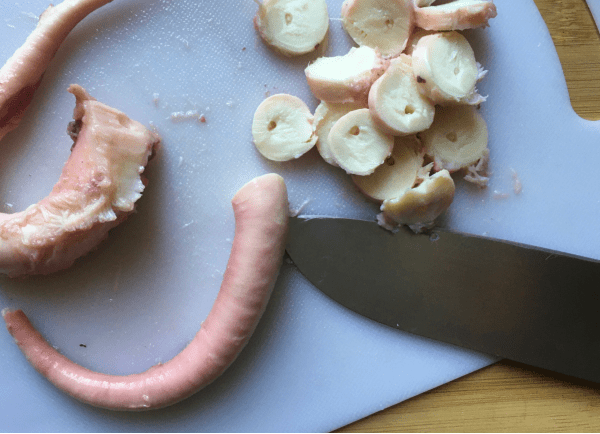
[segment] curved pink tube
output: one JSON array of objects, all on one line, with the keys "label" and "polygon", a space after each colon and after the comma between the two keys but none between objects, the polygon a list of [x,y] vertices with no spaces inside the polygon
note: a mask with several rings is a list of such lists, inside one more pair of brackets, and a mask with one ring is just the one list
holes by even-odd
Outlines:
[{"label": "curved pink tube", "polygon": [[90,13],[113,0],[65,0],[57,6],[49,6],[41,15],[37,26],[24,43],[13,55],[0,70],[0,139],[18,125],[32,99],[45,71],[64,40],[73,28]]},{"label": "curved pink tube", "polygon": [[140,410],[161,408],[175,403],[193,394],[216,379],[235,359],[250,338],[268,302],[284,254],[288,217],[287,191],[283,179],[274,173],[253,180],[240,189],[232,201],[236,223],[235,234],[231,253],[218,296],[208,316],[194,338],[183,351],[166,363],[157,365],[142,373],[125,376],[106,375],[83,368],[57,352],[35,329],[22,311],[3,311],[3,316],[9,331],[31,364],[59,389],[82,401],[95,406],[116,410]]}]

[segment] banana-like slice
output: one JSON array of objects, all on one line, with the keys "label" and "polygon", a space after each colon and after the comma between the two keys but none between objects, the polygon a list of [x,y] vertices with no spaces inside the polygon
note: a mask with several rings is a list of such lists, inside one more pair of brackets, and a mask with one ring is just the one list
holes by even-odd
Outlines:
[{"label": "banana-like slice", "polygon": [[497,16],[497,12],[496,7],[492,0],[456,0],[448,3],[433,6],[421,7],[415,8],[415,15],[416,25],[421,28],[429,30],[447,31],[450,30],[461,30],[488,26],[488,20]]},{"label": "banana-like slice", "polygon": [[435,112],[435,107],[433,103],[420,93],[417,81],[413,73],[410,56],[403,55],[390,61],[390,66],[386,71],[370,88],[368,103],[372,116],[381,128],[393,135],[406,135],[416,133],[429,128],[433,121]]},{"label": "banana-like slice", "polygon": [[329,19],[326,0],[265,0],[261,3],[255,0],[259,4],[259,9],[254,19],[254,25],[262,39],[268,44],[286,56],[295,56],[305,54],[315,50],[325,40],[329,26]]},{"label": "banana-like slice", "polygon": [[331,57],[321,57],[316,60],[305,69],[307,82],[314,96],[320,100],[335,103],[366,103],[369,90],[373,82],[382,75],[389,65],[389,61],[382,58],[378,51],[366,46],[351,49],[346,55]]},{"label": "banana-like slice", "polygon": [[403,51],[414,25],[414,8],[413,0],[345,0],[341,12],[343,25],[346,31],[359,46],[367,46],[378,49],[384,57],[395,57]]},{"label": "banana-like slice", "polygon": [[488,131],[486,122],[475,107],[466,105],[457,106],[437,107],[434,122],[428,130],[418,133],[427,153],[434,161],[434,170],[446,169],[452,172],[469,167],[488,155]]},{"label": "banana-like slice", "polygon": [[420,169],[423,165],[424,155],[422,151],[422,147],[418,139],[414,136],[395,137],[394,147],[391,155],[371,175],[365,176],[352,175],[352,179],[361,192],[370,198],[379,201],[395,198],[400,196],[406,191],[413,187],[418,177]]},{"label": "banana-like slice", "polygon": [[252,125],[252,134],[255,145],[259,152],[266,158],[273,161],[288,161],[299,157],[311,149],[317,141],[313,126],[313,116],[306,104],[297,97],[286,94],[276,94],[264,100],[258,107],[255,112]]},{"label": "banana-like slice", "polygon": [[486,99],[478,94],[475,86],[481,75],[480,65],[476,62],[474,52],[466,38],[458,32],[453,31],[433,34],[421,37],[416,45],[412,55],[414,73],[422,92],[437,104],[446,104],[459,103],[476,105]]},{"label": "banana-like slice", "polygon": [[384,163],[385,159],[392,153],[394,142],[394,137],[383,132],[376,125],[368,109],[358,109],[350,112],[339,119],[332,128],[328,137],[331,153],[337,164],[349,174],[362,175],[369,175],[379,166]]},{"label": "banana-like slice", "polygon": [[354,110],[366,108],[366,104],[352,103],[344,104],[328,103],[322,100],[314,112],[314,119],[315,131],[318,138],[316,144],[317,149],[322,158],[329,164],[337,167],[338,165],[331,153],[328,138],[329,133],[334,124],[344,115]]},{"label": "banana-like slice", "polygon": [[453,200],[455,191],[455,183],[446,169],[426,178],[421,184],[407,191],[397,198],[385,200],[380,208],[382,212],[378,217],[379,224],[391,230],[394,224],[399,225],[409,225],[415,232],[419,232],[424,228],[433,227],[434,220],[449,207]]}]

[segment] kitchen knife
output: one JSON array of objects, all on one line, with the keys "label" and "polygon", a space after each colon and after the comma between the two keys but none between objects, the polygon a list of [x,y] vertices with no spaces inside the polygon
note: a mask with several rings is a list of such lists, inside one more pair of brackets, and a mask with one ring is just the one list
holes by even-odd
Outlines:
[{"label": "kitchen knife", "polygon": [[600,382],[600,261],[535,247],[440,229],[417,235],[405,229],[393,234],[372,222],[348,219],[291,217],[287,251],[293,262],[310,282],[338,303],[373,320],[411,333],[595,382]]}]

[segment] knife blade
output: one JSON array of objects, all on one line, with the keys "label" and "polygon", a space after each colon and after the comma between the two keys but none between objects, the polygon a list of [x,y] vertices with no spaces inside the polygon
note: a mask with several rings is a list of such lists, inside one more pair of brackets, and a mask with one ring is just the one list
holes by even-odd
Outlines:
[{"label": "knife blade", "polygon": [[600,382],[600,301],[600,261],[527,245],[440,229],[417,235],[404,229],[393,234],[372,222],[352,219],[291,217],[286,250],[293,262],[310,282],[332,299],[351,310],[383,324],[415,334],[496,356],[595,382]]}]

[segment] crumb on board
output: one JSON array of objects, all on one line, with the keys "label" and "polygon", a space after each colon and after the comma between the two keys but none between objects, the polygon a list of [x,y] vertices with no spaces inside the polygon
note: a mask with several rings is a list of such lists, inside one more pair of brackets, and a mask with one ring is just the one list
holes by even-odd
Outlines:
[{"label": "crumb on board", "polygon": [[514,169],[511,169],[512,175],[511,174],[513,185],[513,190],[516,195],[519,195],[522,191],[523,188],[522,183],[518,174]]}]

